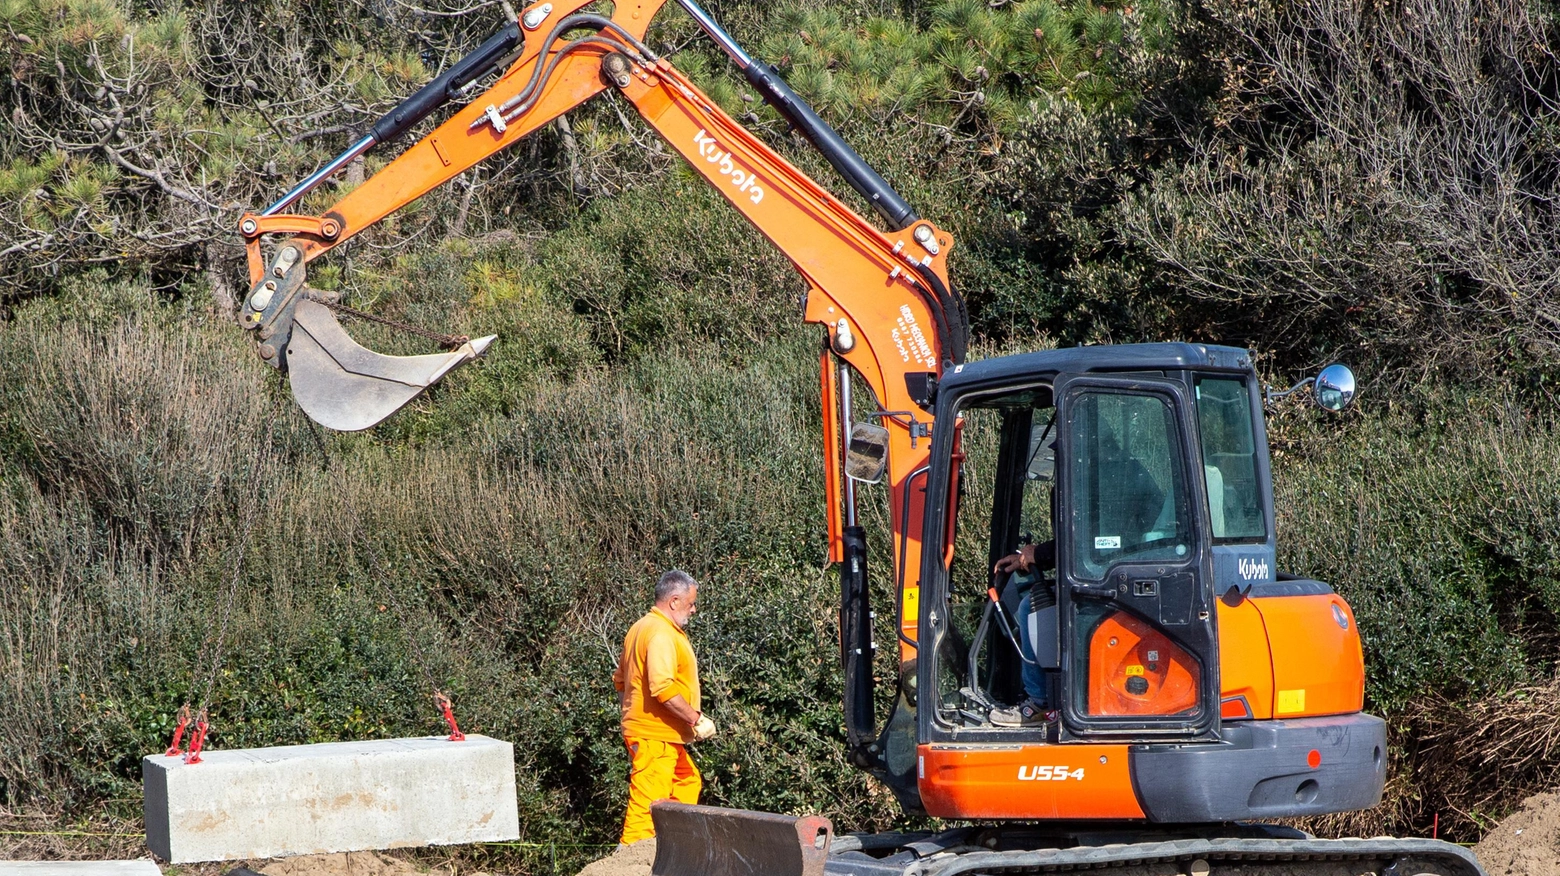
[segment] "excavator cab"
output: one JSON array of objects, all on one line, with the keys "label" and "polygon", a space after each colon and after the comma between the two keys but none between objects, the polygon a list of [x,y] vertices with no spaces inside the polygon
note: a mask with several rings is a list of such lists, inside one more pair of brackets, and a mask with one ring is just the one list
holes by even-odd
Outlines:
[{"label": "excavator cab", "polygon": [[[1046,351],[956,366],[945,374],[936,399],[936,423],[962,426],[934,429],[922,543],[944,544],[951,524],[956,550],[922,554],[919,628],[916,790],[927,812],[946,817],[1137,818],[1155,821],[1201,821],[1338,811],[1372,805],[1381,793],[1384,726],[1363,713],[1363,668],[1357,633],[1345,603],[1324,584],[1276,574],[1273,503],[1260,388],[1246,351],[1201,345],[1152,344]],[[1055,569],[1035,569],[1029,579],[992,573],[998,558],[1054,539]],[[1052,714],[1017,724],[994,720],[996,712],[1039,694]],[[1329,656],[1321,668],[1302,642]]]},{"label": "excavator cab", "polygon": [[[1055,739],[1119,734],[1197,737],[1213,729],[1217,698],[1217,651],[1209,607],[1212,601],[1208,514],[1199,514],[1207,487],[1196,437],[1194,397],[1180,380],[1149,374],[1070,374],[1060,371],[1014,387],[1001,385],[961,395],[954,415],[963,419],[964,498],[954,516],[975,539],[988,534],[983,550],[956,551],[946,619],[927,617],[926,628],[949,630],[939,638],[938,708],[933,717],[933,728],[1007,735],[1016,732],[991,720],[991,713],[1024,697],[1053,708],[1061,723],[1045,730]],[[1042,545],[1042,561],[1028,574],[991,572],[998,560],[1025,545]]]}]

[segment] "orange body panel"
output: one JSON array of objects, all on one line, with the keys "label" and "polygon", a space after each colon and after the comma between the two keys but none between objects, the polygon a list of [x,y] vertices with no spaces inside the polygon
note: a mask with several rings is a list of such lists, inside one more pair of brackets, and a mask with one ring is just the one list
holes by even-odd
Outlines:
[{"label": "orange body panel", "polygon": [[1271,645],[1274,694],[1272,717],[1279,719],[1352,713],[1363,710],[1364,672],[1362,647],[1352,612],[1344,600],[1333,594],[1304,595],[1247,600],[1261,613]]},{"label": "orange body panel", "polygon": [[1127,745],[1044,745],[992,747],[922,745],[918,747],[919,788],[923,804],[930,815],[946,818],[1059,819],[1141,819],[1145,817],[1131,784]]},{"label": "orange body panel", "polygon": [[1222,693],[1221,702],[1243,697],[1245,705],[1237,714],[1233,709],[1222,711],[1222,717],[1268,719],[1273,718],[1273,670],[1267,632],[1262,616],[1251,599],[1244,599],[1234,608],[1222,600],[1217,602],[1217,613]]},{"label": "orange body panel", "polygon": [[963,417],[958,417],[954,425],[955,431],[954,445],[950,457],[949,487],[948,493],[952,500],[947,503],[947,512],[945,524],[945,542],[943,546],[943,565],[951,568],[954,557],[956,538],[956,522],[961,498],[960,480],[963,473],[963,464],[966,458],[962,445],[964,422]]},{"label": "orange body panel", "polygon": [[1143,620],[1123,612],[1116,612],[1103,619],[1091,636],[1089,645],[1088,712],[1091,716],[1175,715],[1196,710],[1201,667],[1185,651]]}]

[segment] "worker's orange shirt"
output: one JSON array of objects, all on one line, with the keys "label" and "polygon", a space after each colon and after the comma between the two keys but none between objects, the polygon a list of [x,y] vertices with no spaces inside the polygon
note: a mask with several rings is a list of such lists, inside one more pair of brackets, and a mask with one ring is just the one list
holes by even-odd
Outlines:
[{"label": "worker's orange shirt", "polygon": [[653,609],[634,624],[627,633],[619,663],[613,676],[614,686],[620,693],[627,692],[622,709],[621,724],[624,737],[685,744],[694,740],[691,727],[663,704],[680,694],[696,711],[701,709],[700,690],[696,659],[686,633],[657,608]]}]

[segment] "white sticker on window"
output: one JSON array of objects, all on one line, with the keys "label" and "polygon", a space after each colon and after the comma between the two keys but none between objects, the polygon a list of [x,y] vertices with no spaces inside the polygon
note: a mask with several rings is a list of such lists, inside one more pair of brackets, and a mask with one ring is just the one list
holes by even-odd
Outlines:
[{"label": "white sticker on window", "polygon": [[1121,545],[1121,538],[1118,536],[1097,536],[1094,540],[1094,546],[1096,550],[1113,549],[1120,549]]}]

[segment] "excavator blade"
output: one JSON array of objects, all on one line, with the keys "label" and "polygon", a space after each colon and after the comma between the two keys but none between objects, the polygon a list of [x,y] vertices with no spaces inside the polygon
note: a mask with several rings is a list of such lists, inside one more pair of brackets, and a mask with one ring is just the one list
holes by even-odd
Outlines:
[{"label": "excavator blade", "polygon": [[656,833],[656,853],[651,876],[823,876],[832,834],[832,822],[820,816],[795,817],[760,812],[662,801],[651,805],[651,814]]},{"label": "excavator blade", "polygon": [[348,336],[329,308],[313,300],[300,300],[296,306],[286,360],[294,398],[307,415],[322,426],[339,431],[364,430],[384,420],[457,367],[480,357],[497,336],[477,337],[451,353],[401,357],[378,354],[359,345]]}]

